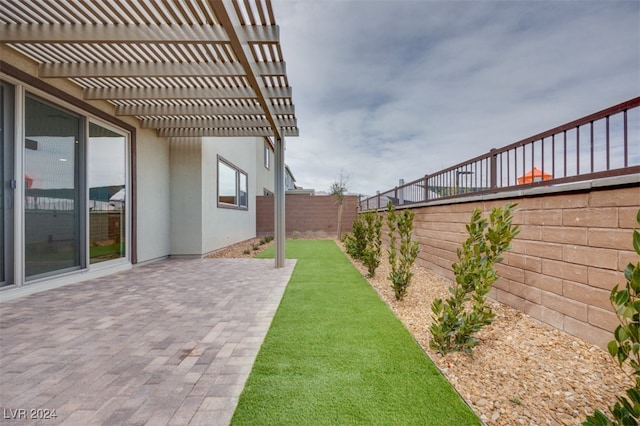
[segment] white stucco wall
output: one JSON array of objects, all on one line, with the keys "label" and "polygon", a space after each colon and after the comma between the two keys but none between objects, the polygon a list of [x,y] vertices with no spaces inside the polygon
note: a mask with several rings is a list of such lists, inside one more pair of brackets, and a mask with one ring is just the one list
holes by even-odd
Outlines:
[{"label": "white stucco wall", "polygon": [[260,196],[264,194],[264,188],[274,193],[274,153],[272,149],[270,149],[270,166],[267,170],[264,165],[264,147],[266,143],[263,138],[263,143],[256,143],[256,176],[255,195]]},{"label": "white stucco wall", "polygon": [[171,181],[170,185],[171,191],[171,255],[178,256],[200,256],[202,252],[202,199],[201,195],[202,181],[202,143],[200,138],[184,138],[170,142]]},{"label": "white stucco wall", "polygon": [[[256,161],[257,143],[262,153],[263,138],[203,138],[202,151],[203,155],[202,180],[202,244],[203,254],[222,248],[229,245],[255,237],[256,233],[256,215],[255,201],[256,175],[257,163],[262,167],[262,156]],[[248,210],[242,210],[222,208],[217,207],[217,154],[248,174]]]},{"label": "white stucco wall", "polygon": [[138,263],[168,256],[170,251],[170,169],[169,141],[164,138],[158,138],[153,130],[138,129],[137,135],[137,229]]}]

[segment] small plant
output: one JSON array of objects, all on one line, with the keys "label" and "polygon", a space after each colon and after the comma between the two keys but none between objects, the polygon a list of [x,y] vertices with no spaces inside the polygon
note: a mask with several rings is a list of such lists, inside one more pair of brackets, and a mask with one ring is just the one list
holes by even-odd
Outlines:
[{"label": "small plant", "polygon": [[255,251],[259,250],[259,245],[257,244],[252,244],[252,250]]},{"label": "small plant", "polygon": [[365,231],[365,246],[360,258],[367,268],[369,277],[373,277],[375,275],[375,271],[380,264],[381,248],[381,239],[382,217],[379,215],[368,211],[364,216],[364,221],[366,226]]},{"label": "small plant", "polygon": [[338,204],[338,212],[337,235],[338,239],[342,239],[342,222],[343,218],[344,202],[348,189],[348,182],[349,176],[345,174],[344,170],[341,170],[339,180],[332,183],[329,189],[329,194],[335,197]]},{"label": "small plant", "polygon": [[517,405],[522,405],[522,403],[520,399],[516,396],[514,397],[512,397],[509,401]]},{"label": "small plant", "polygon": [[259,241],[259,245],[264,245],[272,241],[274,237],[272,236],[265,236]]},{"label": "small plant", "polygon": [[[613,288],[610,294],[610,300],[620,323],[614,331],[614,339],[608,343],[608,350],[611,356],[616,358],[623,371],[632,370],[630,375],[636,386],[626,390],[626,396],[618,396],[614,406],[610,411],[614,420],[609,419],[603,412],[597,410],[583,422],[583,426],[637,425],[640,418],[640,260],[634,265],[630,262],[623,273],[627,281],[624,288],[620,289],[618,284]],[[636,253],[640,256],[640,232],[633,230],[633,246]],[[635,220],[640,224],[640,209]]]},{"label": "small plant", "polygon": [[243,252],[244,255],[248,255],[252,253],[251,252],[249,249],[245,249]]},{"label": "small plant", "polygon": [[510,248],[511,241],[519,233],[518,226],[512,225],[512,210],[516,205],[508,204],[503,208],[493,208],[488,221],[483,218],[479,209],[473,211],[470,222],[466,227],[469,236],[457,253],[459,262],[451,265],[456,276],[455,286],[448,288],[452,296],[444,302],[440,299],[435,299],[431,307],[434,321],[430,328],[431,336],[430,347],[442,354],[463,350],[468,355],[479,342],[472,336],[483,327],[491,323],[495,315],[491,309],[485,305],[486,296],[498,278],[494,265],[502,261],[501,254]]},{"label": "small plant", "polygon": [[363,256],[367,243],[367,224],[362,215],[358,215],[352,225],[352,232],[345,237],[345,248],[348,254],[352,256],[355,259],[359,259]]},{"label": "small plant", "polygon": [[[419,243],[411,241],[414,213],[408,210],[404,210],[401,214],[396,214],[395,209],[390,199],[387,206],[387,221],[389,241],[390,247],[388,251],[391,270],[389,276],[396,300],[402,300],[406,294],[413,274],[411,268],[419,252]],[[396,231],[400,240],[400,244],[399,251],[396,247],[397,241]]]}]

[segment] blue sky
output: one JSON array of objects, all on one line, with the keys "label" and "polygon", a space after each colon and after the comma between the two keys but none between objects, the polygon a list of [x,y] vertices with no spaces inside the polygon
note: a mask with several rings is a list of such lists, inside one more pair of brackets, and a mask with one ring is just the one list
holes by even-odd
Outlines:
[{"label": "blue sky", "polygon": [[370,194],[393,187],[401,177],[409,181],[543,131],[640,95],[640,1],[531,1],[272,0],[289,80],[292,87],[301,137],[287,139],[286,159],[300,186],[326,191],[344,170],[350,192]]}]

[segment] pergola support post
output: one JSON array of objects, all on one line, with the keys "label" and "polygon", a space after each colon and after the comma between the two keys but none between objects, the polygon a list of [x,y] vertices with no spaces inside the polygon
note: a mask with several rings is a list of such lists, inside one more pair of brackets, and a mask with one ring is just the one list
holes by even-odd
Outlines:
[{"label": "pergola support post", "polygon": [[280,268],[284,267],[285,261],[285,241],[286,237],[285,226],[285,165],[284,156],[285,144],[284,137],[281,132],[280,137],[276,136],[275,141],[274,190],[274,226],[275,248],[275,267]]}]

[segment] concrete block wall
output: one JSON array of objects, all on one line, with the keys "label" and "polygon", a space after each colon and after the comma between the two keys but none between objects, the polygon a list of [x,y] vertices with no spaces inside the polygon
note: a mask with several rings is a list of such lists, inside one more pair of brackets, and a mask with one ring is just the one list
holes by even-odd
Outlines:
[{"label": "concrete block wall", "polygon": [[514,218],[521,231],[497,269],[502,278],[495,284],[490,296],[494,299],[520,310],[533,317],[585,340],[603,347],[612,339],[612,332],[618,323],[609,301],[609,293],[616,283],[625,283],[623,271],[628,263],[639,261],[632,247],[632,233],[637,224],[635,218],[640,205],[640,187],[637,183],[633,185],[606,189],[596,188],[574,192],[565,192],[526,197],[521,196],[496,200],[479,200],[470,202],[414,208],[414,235],[422,248],[416,263],[453,280],[451,264],[457,261],[456,250],[466,238],[466,226],[475,207],[489,213],[492,207],[504,205],[508,202],[519,203]]},{"label": "concrete block wall", "polygon": [[[331,237],[337,236],[338,213],[338,205],[336,199],[332,196],[315,196],[299,194],[286,194],[285,199],[285,227],[287,236],[303,235],[325,235]],[[257,236],[273,235],[274,229],[274,196],[257,196],[256,201],[256,230]],[[358,196],[346,196],[344,202],[342,228],[343,233],[351,232],[353,220],[357,217]]]}]

